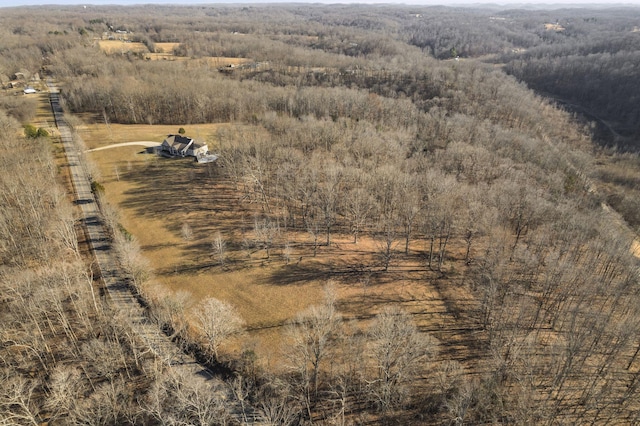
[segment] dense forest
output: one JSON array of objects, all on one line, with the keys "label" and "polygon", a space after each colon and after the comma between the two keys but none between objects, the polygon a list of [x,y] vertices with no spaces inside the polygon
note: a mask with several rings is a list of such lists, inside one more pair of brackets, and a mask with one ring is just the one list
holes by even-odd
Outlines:
[{"label": "dense forest", "polygon": [[[208,343],[184,325],[178,301],[150,302],[151,316],[178,341],[202,346],[213,364],[223,362],[234,397],[255,407],[268,424],[632,424],[640,421],[640,311],[638,260],[630,250],[640,226],[639,148],[640,9],[515,10],[410,6],[210,5],[205,6],[57,7],[3,9],[0,19],[1,146],[13,156],[1,159],[0,270],[2,334],[0,355],[0,424],[229,424],[238,422],[217,392],[198,388],[146,352],[96,294],[77,239],[73,208],[64,195],[57,138],[22,134],[20,126],[34,121],[37,105],[26,95],[15,95],[15,83],[38,85],[46,76],[60,83],[66,111],[103,124],[158,124],[233,123],[217,134],[218,165],[212,179],[224,178],[257,213],[253,225],[253,249],[286,253],[288,232],[310,235],[313,253],[332,244],[336,234],[374,241],[379,255],[368,264],[345,265],[362,279],[377,279],[407,263],[420,265],[423,281],[448,294],[465,294],[466,300],[448,299],[453,320],[438,330],[421,329],[410,311],[381,302],[362,325],[346,314],[329,286],[322,301],[290,319],[284,351],[290,366],[286,373],[258,368],[253,360],[219,357],[217,340]],[[172,42],[171,60],[151,60],[138,50],[103,51],[97,42],[123,36],[152,54]],[[466,328],[471,356],[458,357],[444,337],[447,329]],[[206,316],[221,315],[216,304],[203,304],[193,329],[206,333]],[[243,58],[238,66],[211,66],[210,57]],[[242,246],[240,241],[227,241],[227,251]],[[217,251],[223,263],[224,242],[218,239]]]}]

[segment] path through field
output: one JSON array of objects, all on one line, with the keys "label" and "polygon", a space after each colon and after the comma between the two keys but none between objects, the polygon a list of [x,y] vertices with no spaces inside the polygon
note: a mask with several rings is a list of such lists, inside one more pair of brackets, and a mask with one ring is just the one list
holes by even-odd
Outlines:
[{"label": "path through field", "polygon": [[153,141],[134,141],[130,142],[118,143],[87,150],[86,152],[92,152],[121,147],[128,146],[134,146],[153,147],[160,146],[161,143]]}]

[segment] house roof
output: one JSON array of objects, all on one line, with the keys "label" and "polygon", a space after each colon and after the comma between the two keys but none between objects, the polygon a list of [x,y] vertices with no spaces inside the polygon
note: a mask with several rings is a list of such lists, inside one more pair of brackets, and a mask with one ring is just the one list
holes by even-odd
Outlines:
[{"label": "house roof", "polygon": [[195,150],[205,145],[195,143],[194,139],[180,135],[168,135],[166,139],[163,141],[163,145],[168,146],[179,152],[184,152],[188,149]]}]

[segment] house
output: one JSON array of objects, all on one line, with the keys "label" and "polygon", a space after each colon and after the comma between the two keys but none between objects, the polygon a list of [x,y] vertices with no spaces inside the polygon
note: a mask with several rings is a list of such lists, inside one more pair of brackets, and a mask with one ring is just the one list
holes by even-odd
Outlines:
[{"label": "house", "polygon": [[34,87],[29,86],[28,86],[23,90],[24,94],[34,94],[38,92],[33,88]]},{"label": "house", "polygon": [[208,148],[206,144],[197,144],[194,139],[180,135],[168,135],[166,139],[162,143],[160,149],[161,154],[173,156],[182,156],[180,157],[190,156],[197,157],[205,155],[208,153]]}]

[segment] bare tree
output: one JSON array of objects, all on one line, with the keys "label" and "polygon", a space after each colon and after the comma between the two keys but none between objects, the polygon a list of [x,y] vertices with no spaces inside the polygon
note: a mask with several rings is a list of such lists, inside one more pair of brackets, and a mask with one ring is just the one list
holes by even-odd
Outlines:
[{"label": "bare tree", "polygon": [[226,258],[227,252],[226,242],[222,236],[222,234],[218,231],[215,236],[213,241],[211,244],[212,252],[220,266],[224,266],[226,262]]},{"label": "bare tree", "polygon": [[378,249],[384,270],[387,271],[394,256],[394,251],[398,244],[397,237],[398,235],[396,225],[397,227],[397,219],[393,211],[391,216],[386,215],[382,217],[375,235],[378,245]]},{"label": "bare tree", "polygon": [[317,195],[317,200],[319,208],[322,214],[322,219],[326,237],[326,246],[330,246],[330,240],[331,230],[336,221],[337,211],[341,188],[342,175],[342,171],[341,167],[335,164],[323,164],[323,182],[319,187]]},{"label": "bare tree", "polygon": [[49,382],[49,395],[45,403],[44,407],[52,412],[52,419],[59,418],[64,418],[74,411],[78,399],[83,393],[85,385],[79,369],[75,367],[58,366],[51,372],[51,378]]},{"label": "bare tree", "polygon": [[305,404],[310,416],[311,400],[318,397],[319,376],[321,369],[330,354],[330,343],[339,329],[341,318],[335,308],[335,292],[329,285],[325,290],[325,299],[322,305],[314,305],[296,316],[289,327],[288,334],[291,341],[286,353],[292,368],[299,377],[300,390],[304,393]]},{"label": "bare tree", "polygon": [[317,255],[318,241],[321,231],[321,220],[314,207],[310,212],[306,214],[304,218],[305,224],[307,231],[313,240],[313,254],[314,258]]},{"label": "bare tree", "polygon": [[343,201],[345,212],[350,224],[351,232],[354,238],[354,244],[358,244],[358,238],[360,234],[364,229],[373,209],[373,201],[369,189],[363,185],[357,184],[360,186],[356,186],[350,189]]},{"label": "bare tree", "polygon": [[200,303],[199,307],[195,310],[196,326],[204,341],[204,348],[210,354],[211,360],[218,360],[218,349],[226,339],[242,332],[244,323],[234,307],[228,303],[214,298],[208,298]]},{"label": "bare tree", "polygon": [[170,339],[179,338],[185,339],[189,326],[189,324],[186,312],[189,305],[192,299],[192,294],[187,291],[178,291],[174,293],[168,292],[163,292],[158,290],[151,300],[154,308],[152,312],[162,327],[166,327],[171,330]]},{"label": "bare tree", "polygon": [[370,354],[376,368],[376,374],[369,382],[370,394],[383,413],[400,405],[405,401],[407,391],[406,386],[413,378],[419,366],[430,359],[436,353],[436,341],[431,337],[418,331],[410,315],[396,306],[384,308],[376,317],[368,332],[370,343]]},{"label": "bare tree", "polygon": [[189,373],[179,370],[169,368],[160,375],[147,392],[142,408],[145,414],[159,424],[166,425],[186,424],[203,426],[228,424],[230,415],[224,400],[225,392],[215,387],[214,382],[206,382],[199,380],[194,381],[189,377]]},{"label": "bare tree", "polygon": [[55,230],[60,239],[65,247],[73,252],[75,256],[79,256],[78,245],[78,238],[75,229],[75,220],[72,206],[64,196],[63,194],[59,194],[56,209],[58,219],[55,226]]},{"label": "bare tree", "polygon": [[147,259],[143,257],[138,243],[135,237],[129,234],[126,234],[115,228],[114,243],[114,247],[117,253],[119,261],[123,268],[131,274],[135,288],[140,292],[142,284],[150,277],[150,267]]},{"label": "bare tree", "polygon": [[42,419],[40,415],[39,409],[34,400],[33,394],[38,382],[29,381],[20,376],[18,376],[6,381],[5,381],[0,392],[0,402],[1,412],[6,416],[7,424],[30,424],[36,426],[42,424]]},{"label": "bare tree", "polygon": [[398,190],[399,190],[398,212],[399,220],[402,226],[404,232],[405,242],[404,252],[408,255],[410,242],[418,216],[423,206],[419,189],[418,177],[405,173],[399,180]]},{"label": "bare tree", "polygon": [[292,390],[287,383],[273,376],[259,390],[260,411],[265,420],[270,424],[287,426],[297,424],[299,420],[300,413],[302,408],[292,393]]},{"label": "bare tree", "polygon": [[181,227],[181,237],[186,241],[191,241],[193,238],[193,231],[191,227],[188,223],[185,222]]},{"label": "bare tree", "polygon": [[278,235],[280,231],[277,222],[268,217],[259,218],[256,216],[254,223],[254,232],[256,243],[264,249],[266,253],[266,259],[270,259],[271,248],[273,245],[274,240]]}]

